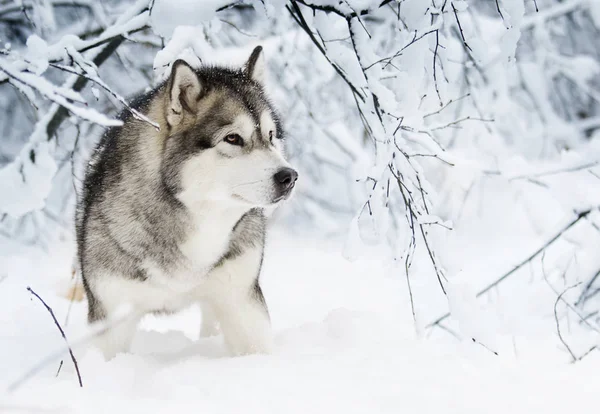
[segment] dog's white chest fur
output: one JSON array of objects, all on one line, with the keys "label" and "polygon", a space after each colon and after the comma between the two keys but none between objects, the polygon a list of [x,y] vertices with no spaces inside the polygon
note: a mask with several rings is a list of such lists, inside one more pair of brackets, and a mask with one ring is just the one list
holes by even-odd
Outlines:
[{"label": "dog's white chest fur", "polygon": [[225,254],[229,245],[231,233],[233,227],[235,223],[231,224],[229,219],[226,224],[218,217],[204,217],[195,222],[193,227],[189,233],[187,239],[179,247],[181,252],[189,262],[192,270],[199,273],[204,273],[210,269],[214,264],[218,260]]},{"label": "dog's white chest fur", "polygon": [[233,228],[245,212],[245,210],[216,208],[207,212],[204,205],[202,215],[195,214],[191,222],[189,231],[185,239],[178,247],[184,257],[184,261],[178,267],[165,270],[150,262],[145,263],[145,268],[151,283],[165,286],[170,290],[182,293],[196,288],[203,283],[207,275],[214,266],[228,250]]},{"label": "dog's white chest fur", "polygon": [[226,252],[229,246],[231,236],[234,227],[246,211],[246,208],[224,208],[221,206],[212,206],[212,208],[203,205],[202,209],[198,208],[202,213],[193,213],[193,217],[191,227],[186,239],[179,247],[180,251],[189,261],[193,270],[200,272],[209,270]]}]

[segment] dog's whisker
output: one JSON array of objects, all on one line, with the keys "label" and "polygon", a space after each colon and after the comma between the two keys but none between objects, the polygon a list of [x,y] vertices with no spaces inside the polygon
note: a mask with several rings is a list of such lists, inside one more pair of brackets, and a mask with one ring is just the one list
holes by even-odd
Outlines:
[{"label": "dog's whisker", "polygon": [[238,184],[232,187],[233,188],[237,188],[241,186],[249,185],[258,183],[266,181],[265,179],[260,179],[262,180],[259,180]]}]

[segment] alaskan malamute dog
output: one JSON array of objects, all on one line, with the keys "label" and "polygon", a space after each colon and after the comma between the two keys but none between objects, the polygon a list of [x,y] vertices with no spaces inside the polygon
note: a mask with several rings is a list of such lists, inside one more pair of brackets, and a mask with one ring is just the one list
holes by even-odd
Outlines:
[{"label": "alaskan malamute dog", "polygon": [[114,319],[122,306],[129,308],[128,316],[108,326],[99,337],[99,345],[107,358],[128,350],[137,323],[145,313],[175,311],[200,302],[203,318],[202,335],[213,335],[219,325],[229,348],[233,354],[268,352],[271,344],[269,315],[259,282],[265,239],[266,214],[292,193],[298,174],[284,159],[282,146],[283,130],[278,114],[263,90],[264,60],[261,46],[257,47],[243,68],[205,67],[194,69],[180,59],[173,63],[169,80],[131,103],[133,107],[160,124],[160,131],[124,112],[121,116],[124,126],[109,129],[101,140],[86,171],[82,195],[78,203],[77,226],[78,258],[89,307],[89,323]]}]

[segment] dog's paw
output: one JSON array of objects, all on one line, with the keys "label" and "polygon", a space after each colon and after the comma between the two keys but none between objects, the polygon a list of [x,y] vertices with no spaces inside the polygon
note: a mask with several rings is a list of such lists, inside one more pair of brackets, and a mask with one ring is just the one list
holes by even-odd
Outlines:
[{"label": "dog's paw", "polygon": [[216,336],[220,333],[220,331],[217,323],[202,323],[200,331],[200,337],[205,338]]}]

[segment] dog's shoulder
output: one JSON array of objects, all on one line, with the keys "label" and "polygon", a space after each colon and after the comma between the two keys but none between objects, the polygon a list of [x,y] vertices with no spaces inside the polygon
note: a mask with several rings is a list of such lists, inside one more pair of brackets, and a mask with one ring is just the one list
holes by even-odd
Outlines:
[{"label": "dog's shoulder", "polygon": [[236,224],[232,230],[228,248],[224,255],[218,260],[214,267],[218,267],[227,261],[232,260],[240,256],[249,250],[258,249],[262,252],[264,247],[266,230],[266,218],[263,210],[259,208],[254,208],[245,213]]}]

